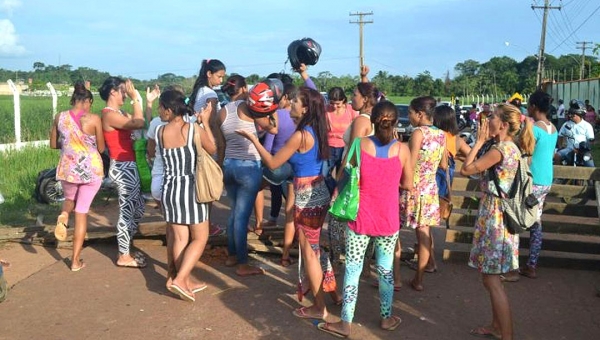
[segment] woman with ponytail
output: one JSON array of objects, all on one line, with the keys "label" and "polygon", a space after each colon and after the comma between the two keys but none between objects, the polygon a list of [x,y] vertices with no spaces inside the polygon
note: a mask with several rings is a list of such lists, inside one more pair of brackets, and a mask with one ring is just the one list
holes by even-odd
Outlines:
[{"label": "woman with ponytail", "polygon": [[[504,224],[501,200],[510,189],[517,173],[521,156],[533,154],[535,143],[531,121],[527,118],[522,126],[520,109],[512,105],[502,103],[488,118],[486,123],[478,127],[477,139],[466,159],[461,170],[463,177],[485,172],[481,182],[482,196],[480,202],[473,240],[473,246],[470,253],[469,266],[478,269],[482,276],[483,284],[489,294],[492,305],[492,322],[488,325],[471,330],[472,335],[493,337],[498,339],[509,340],[513,339],[513,328],[510,307],[500,276],[518,268],[518,263],[519,234],[510,234]],[[484,144],[491,139],[496,143],[480,157],[475,157]],[[498,192],[490,174],[494,170],[501,192]]]},{"label": "woman with ponytail", "polygon": [[71,263],[71,271],[78,271],[86,266],[80,258],[81,252],[87,227],[87,215],[91,204],[100,187],[104,173],[103,164],[100,154],[104,151],[105,145],[101,119],[90,111],[93,100],[92,93],[80,82],[75,84],[70,103],[72,108],[56,115],[51,132],[50,147],[54,149],[60,149],[60,158],[57,170],[56,179],[61,181],[65,199],[62,206],[62,211],[57,220],[57,224],[54,233],[56,238],[63,242],[67,236],[66,228],[70,213],[74,211],[75,219],[75,231],[73,237],[73,255]]},{"label": "woman with ponytail", "polygon": [[[206,288],[206,284],[193,280],[190,273],[200,259],[208,239],[209,231],[209,205],[205,203],[199,204],[196,200],[195,180],[196,164],[196,151],[193,141],[194,133],[199,133],[202,147],[210,154],[216,152],[216,145],[210,129],[204,128],[199,124],[193,124],[186,122],[185,118],[194,114],[188,98],[181,92],[174,89],[167,89],[160,96],[158,109],[162,121],[169,122],[165,125],[158,127],[155,138],[157,149],[164,163],[164,174],[161,204],[163,215],[172,236],[172,243],[166,248],[173,253],[168,256],[174,260],[176,273],[169,273],[167,280],[167,288],[173,293],[178,295],[186,301],[195,301],[194,294]],[[197,121],[206,125],[211,105],[210,103],[206,108],[197,114]]]},{"label": "woman with ponytail", "polygon": [[[396,141],[393,128],[397,125],[398,113],[396,106],[387,100],[374,105],[370,119],[374,127],[374,136],[360,138],[360,179],[359,208],[356,221],[349,222],[346,231],[346,263],[344,281],[341,321],[336,323],[318,323],[318,329],[337,336],[346,337],[350,335],[352,322],[358,294],[359,277],[363,266],[364,256],[370,240],[374,240],[379,280],[380,314],[380,327],[386,330],[394,330],[401,322],[399,317],[392,315],[392,303],[394,292],[393,264],[395,247],[399,231],[399,202],[398,187],[409,191],[413,186],[413,173],[410,152],[407,146]],[[350,163],[355,163],[356,159],[351,159]]]}]

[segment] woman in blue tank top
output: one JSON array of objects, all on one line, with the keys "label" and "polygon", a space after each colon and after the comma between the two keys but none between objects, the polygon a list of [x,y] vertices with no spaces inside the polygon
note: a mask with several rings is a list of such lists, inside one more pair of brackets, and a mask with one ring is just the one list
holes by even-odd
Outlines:
[{"label": "woman in blue tank top", "polygon": [[292,100],[291,116],[297,124],[296,130],[282,149],[273,156],[261,145],[257,137],[244,131],[238,132],[251,141],[257,149],[265,165],[271,169],[275,169],[287,161],[291,164],[294,170],[295,213],[294,220],[299,247],[301,254],[300,264],[305,263],[308,280],[303,286],[301,270],[299,272],[298,297],[300,301],[309,290],[313,292],[315,298],[313,306],[294,309],[293,314],[299,318],[314,319],[325,319],[328,314],[324,300],[324,292],[329,292],[336,302],[340,301],[336,291],[336,283],[334,274],[328,257],[323,259],[323,268],[320,262],[320,253],[319,238],[321,230],[330,202],[330,195],[321,172],[323,163],[329,156],[327,137],[328,128],[325,113],[324,99],[318,91],[303,86]]}]

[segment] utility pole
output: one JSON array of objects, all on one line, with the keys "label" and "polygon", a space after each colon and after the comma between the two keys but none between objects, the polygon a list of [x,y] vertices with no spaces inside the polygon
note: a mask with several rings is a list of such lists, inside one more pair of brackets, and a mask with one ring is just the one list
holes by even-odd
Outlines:
[{"label": "utility pole", "polygon": [[542,24],[542,29],[540,43],[538,58],[538,62],[536,78],[536,83],[538,88],[541,87],[543,77],[544,57],[545,44],[546,28],[548,13],[549,9],[556,9],[561,10],[561,6],[550,6],[549,0],[544,0],[544,6],[537,6],[533,5],[531,6],[532,10],[539,9],[544,9],[543,19]]},{"label": "utility pole", "polygon": [[576,42],[577,45],[579,45],[575,48],[583,50],[582,51],[582,55],[580,69],[580,80],[584,78],[585,66],[585,54],[586,46],[589,45],[593,44],[593,42],[588,42],[584,41],[582,42]]},{"label": "utility pole", "polygon": [[371,12],[361,12],[351,13],[348,15],[353,16],[357,16],[359,17],[358,21],[350,21],[351,25],[352,24],[354,23],[359,25],[359,42],[360,64],[361,70],[364,64],[363,41],[363,28],[364,24],[373,23],[373,20],[364,21],[364,16],[374,15],[373,14],[372,10]]}]

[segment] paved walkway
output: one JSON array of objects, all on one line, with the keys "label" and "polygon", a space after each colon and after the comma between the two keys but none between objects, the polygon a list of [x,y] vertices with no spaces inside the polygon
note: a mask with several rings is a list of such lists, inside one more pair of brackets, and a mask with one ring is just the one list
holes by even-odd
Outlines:
[{"label": "paved walkway", "polygon": [[[209,284],[209,289],[197,294],[196,303],[185,302],[165,289],[166,271],[166,251],[164,246],[141,245],[140,249],[148,255],[149,265],[144,269],[119,268],[114,265],[117,242],[113,240],[91,243],[81,254],[88,266],[79,272],[72,273],[63,258],[70,255],[70,251],[12,243],[0,244],[0,257],[11,261],[12,267],[4,273],[12,288],[6,301],[0,304],[0,339],[219,339],[334,339],[329,335],[318,331],[311,321],[297,319],[290,312],[299,305],[295,295],[296,267],[283,268],[278,265],[278,258],[259,254],[251,255],[252,261],[266,269],[266,276],[243,278],[236,276],[233,268],[224,267],[224,248],[215,248],[207,251],[192,274]],[[368,280],[362,280],[352,339],[470,339],[468,331],[491,320],[490,304],[478,274],[463,263],[445,263],[439,260],[439,273],[426,275],[424,292],[415,292],[405,284],[394,300],[394,310],[404,321],[394,333],[379,330],[378,294]],[[541,268],[537,280],[523,278],[520,282],[506,285],[514,316],[516,339],[600,339],[600,298],[595,297],[595,284],[600,284],[600,272]],[[330,321],[337,321],[341,307],[330,305]],[[414,273],[407,266],[402,266],[402,274],[406,281]],[[444,239],[445,229],[435,229],[436,239]],[[436,258],[441,259],[442,243],[437,241]],[[410,237],[412,233],[404,230],[404,237]],[[223,209],[217,209],[222,215],[228,212]],[[224,222],[225,214],[218,217]]]}]

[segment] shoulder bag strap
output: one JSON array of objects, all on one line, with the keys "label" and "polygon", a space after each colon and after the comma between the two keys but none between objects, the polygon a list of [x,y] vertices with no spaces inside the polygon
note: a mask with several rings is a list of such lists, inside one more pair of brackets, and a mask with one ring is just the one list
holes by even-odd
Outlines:
[{"label": "shoulder bag strap", "polygon": [[348,152],[348,155],[346,161],[346,166],[345,164],[346,168],[350,162],[355,156],[356,160],[356,165],[360,167],[360,148],[361,138],[358,137],[354,139]]},{"label": "shoulder bag strap", "polygon": [[449,160],[450,155],[447,149],[446,150],[447,159],[447,164],[445,172],[446,176],[446,183],[448,191],[447,196],[448,199],[451,199],[452,192],[451,185],[449,169],[450,165]]},{"label": "shoulder bag strap", "polygon": [[200,130],[198,127],[194,126],[195,122],[194,124],[190,124],[190,128],[193,128],[193,143],[196,153],[196,160],[202,162],[202,158],[204,155],[202,151],[203,151],[202,145],[201,141]]}]

